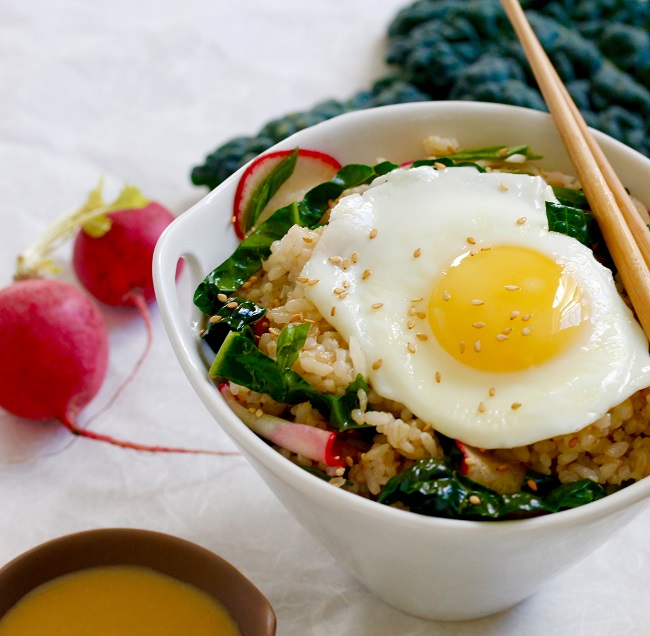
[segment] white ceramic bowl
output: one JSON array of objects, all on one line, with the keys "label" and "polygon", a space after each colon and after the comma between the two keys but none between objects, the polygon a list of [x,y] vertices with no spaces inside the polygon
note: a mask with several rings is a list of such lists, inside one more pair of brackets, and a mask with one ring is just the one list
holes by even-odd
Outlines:
[{"label": "white ceramic bowl", "polygon": [[[236,240],[230,220],[239,171],[169,226],[158,244],[154,261],[154,277],[160,310],[174,349],[192,385],[213,416],[297,520],[349,568],[355,577],[384,601],[406,612],[431,619],[452,620],[476,618],[508,608],[530,595],[544,582],[582,559],[638,514],[650,493],[650,478],[603,499],[579,508],[533,519],[495,522],[475,522],[432,518],[387,507],[338,489],[307,473],[283,458],[236,418],[206,375],[209,361],[204,359],[198,346],[198,311],[191,311],[192,297],[178,298],[174,281],[177,262],[182,256],[188,263],[194,285],[235,250]],[[503,144],[527,144],[545,157],[541,165],[572,173],[571,165],[549,116],[537,111],[492,104],[450,101],[392,106],[346,114],[301,132],[275,146],[276,150],[302,146],[330,153],[343,164],[353,162],[372,163],[383,157],[398,163],[422,154],[421,140],[430,133],[457,138],[463,147]],[[650,204],[650,160],[607,136],[596,135],[626,185],[640,199]]]}]

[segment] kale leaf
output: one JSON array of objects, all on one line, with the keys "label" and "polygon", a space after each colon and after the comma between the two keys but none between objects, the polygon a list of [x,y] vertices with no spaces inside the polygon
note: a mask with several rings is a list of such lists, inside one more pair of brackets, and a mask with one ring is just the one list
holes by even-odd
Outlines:
[{"label": "kale leaf", "polygon": [[542,480],[544,488],[537,492],[531,491],[528,485],[530,474],[525,478],[523,491],[511,494],[501,494],[469,479],[456,470],[449,459],[427,458],[418,461],[410,468],[396,475],[387,482],[379,498],[379,502],[390,505],[398,502],[408,506],[411,511],[424,515],[458,519],[501,519],[548,512],[555,512],[589,503],[606,496],[603,487],[590,480],[585,479],[562,485],[556,479],[552,485],[546,480]]},{"label": "kale leaf", "polygon": [[267,394],[279,402],[293,405],[308,401],[338,430],[345,430],[358,427],[351,417],[351,410],[359,408],[358,389],[370,390],[360,374],[349,386],[343,395],[337,396],[321,393],[315,389],[301,376],[290,368],[304,344],[309,327],[309,322],[284,328],[279,337],[281,343],[280,362],[276,361],[262,353],[251,339],[242,334],[232,331],[226,337],[209,371],[210,377],[222,377],[255,391]]}]

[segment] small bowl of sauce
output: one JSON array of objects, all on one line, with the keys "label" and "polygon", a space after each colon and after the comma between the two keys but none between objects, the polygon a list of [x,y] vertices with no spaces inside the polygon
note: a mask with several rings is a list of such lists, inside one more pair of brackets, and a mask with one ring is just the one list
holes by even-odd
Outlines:
[{"label": "small bowl of sauce", "polygon": [[0,569],[0,636],[32,636],[38,633],[67,633],[79,636],[113,633],[123,636],[141,636],[148,633],[164,636],[275,636],[277,619],[269,602],[255,586],[231,565],[210,551],[182,539],[152,531],[125,529],[103,529],[83,532],[55,539],[28,551]]}]

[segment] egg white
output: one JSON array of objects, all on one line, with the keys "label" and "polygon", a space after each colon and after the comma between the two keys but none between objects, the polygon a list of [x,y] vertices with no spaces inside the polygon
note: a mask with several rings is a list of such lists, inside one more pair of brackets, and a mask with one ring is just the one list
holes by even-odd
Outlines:
[{"label": "egg white", "polygon": [[[376,180],[366,192],[344,197],[331,212],[330,220],[301,275],[320,282],[305,288],[305,294],[348,343],[353,342],[357,365],[366,370],[368,381],[381,396],[400,402],[443,434],[480,448],[511,448],[582,429],[641,388],[650,385],[650,360],[646,336],[616,291],[611,272],[596,261],[591,251],[572,238],[548,230],[544,201],[553,199],[552,192],[542,178],[508,173],[480,173],[470,166],[438,170],[421,167],[397,170]],[[485,372],[466,366],[449,355],[434,338],[428,320],[409,315],[410,306],[426,313],[429,297],[438,277],[454,260],[468,252],[467,236],[476,237],[476,247],[506,245],[527,247],[551,258],[573,275],[589,304],[589,323],[582,339],[545,363],[518,372]],[[415,332],[427,335],[427,341],[415,339]],[[416,319],[416,328],[408,329],[408,321]],[[488,397],[488,388],[494,388],[494,397]],[[477,407],[482,401],[486,408],[482,413]],[[380,360],[382,365],[373,369],[373,362]],[[515,411],[512,403],[522,404]]]}]

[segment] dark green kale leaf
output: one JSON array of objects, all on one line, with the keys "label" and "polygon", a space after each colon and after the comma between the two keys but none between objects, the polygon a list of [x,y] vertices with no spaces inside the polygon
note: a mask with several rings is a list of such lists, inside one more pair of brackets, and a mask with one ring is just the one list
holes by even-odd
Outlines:
[{"label": "dark green kale leaf", "polygon": [[276,211],[240,243],[233,254],[207,276],[197,289],[194,296],[194,304],[207,314],[213,314],[222,305],[217,296],[222,293],[229,294],[239,289],[247,279],[261,268],[263,262],[270,254],[270,249],[273,242],[282,238],[294,223],[303,227],[314,227],[328,209],[330,200],[338,198],[344,190],[367,183],[397,167],[389,162],[384,162],[372,167],[359,164],[351,164],[342,167],[330,181],[320,184],[308,191],[302,201],[292,203]]},{"label": "dark green kale leaf", "polygon": [[587,479],[561,485],[557,480],[551,485],[548,481],[540,480],[543,487],[539,492],[532,492],[527,485],[521,492],[510,494],[501,494],[469,479],[453,467],[449,459],[428,458],[418,461],[410,468],[389,479],[379,498],[379,502],[390,505],[398,502],[408,506],[411,511],[424,515],[458,519],[498,519],[518,517],[545,512],[555,512],[589,503],[605,496],[603,487]]},{"label": "dark green kale leaf", "polygon": [[576,189],[559,186],[552,186],[552,189],[559,202],[568,206],[585,210],[589,210],[589,204],[582,189]]},{"label": "dark green kale leaf", "polygon": [[564,234],[576,239],[589,248],[593,247],[594,241],[594,237],[591,232],[594,225],[593,216],[584,210],[559,203],[550,202],[546,201],[546,210],[549,226],[549,230]]},{"label": "dark green kale leaf", "polygon": [[304,344],[309,327],[309,323],[302,323],[307,326],[293,325],[284,329],[278,337],[282,350],[279,362],[267,356],[259,350],[252,340],[241,334],[233,331],[227,335],[209,371],[210,377],[219,377],[227,379],[257,392],[267,394],[279,402],[292,405],[308,401],[325,417],[335,429],[344,430],[357,427],[351,417],[351,411],[360,407],[357,393],[360,388],[368,390],[366,383],[360,375],[356,379],[340,397],[320,393],[290,367],[295,361]]},{"label": "dark green kale leaf", "polygon": [[[253,336],[252,325],[262,318],[266,314],[266,309],[247,299],[238,297],[230,297],[227,303],[223,304],[211,318],[201,336],[216,353],[218,351],[225,338],[230,331],[235,331],[252,340]],[[236,303],[235,308],[227,306],[232,303]]]}]

